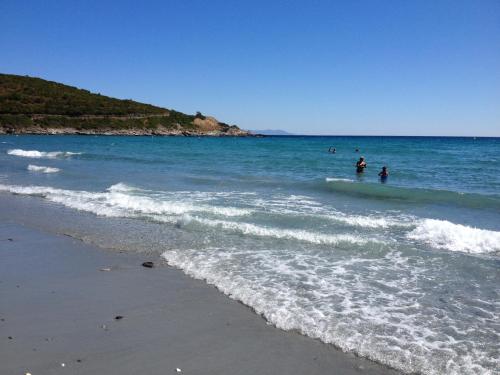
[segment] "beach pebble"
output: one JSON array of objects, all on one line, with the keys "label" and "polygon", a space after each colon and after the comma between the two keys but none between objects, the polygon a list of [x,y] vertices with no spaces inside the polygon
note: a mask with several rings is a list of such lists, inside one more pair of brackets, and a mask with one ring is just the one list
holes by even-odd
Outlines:
[{"label": "beach pebble", "polygon": [[154,267],[154,263],[149,261],[142,263],[142,266],[148,268],[152,268]]}]

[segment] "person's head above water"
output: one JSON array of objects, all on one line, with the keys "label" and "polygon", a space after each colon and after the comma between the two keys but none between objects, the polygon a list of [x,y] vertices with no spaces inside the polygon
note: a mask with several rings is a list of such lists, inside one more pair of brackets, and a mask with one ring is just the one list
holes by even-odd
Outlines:
[{"label": "person's head above water", "polygon": [[381,171],[380,171],[378,175],[383,179],[387,178],[389,174],[389,173],[386,166],[383,166]]}]

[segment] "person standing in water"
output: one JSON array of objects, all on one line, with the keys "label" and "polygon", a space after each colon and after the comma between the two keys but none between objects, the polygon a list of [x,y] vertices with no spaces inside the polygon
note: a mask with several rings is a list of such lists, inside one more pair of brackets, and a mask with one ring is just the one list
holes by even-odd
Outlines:
[{"label": "person standing in water", "polygon": [[380,178],[382,183],[386,181],[389,174],[389,173],[386,166],[385,165],[379,173],[378,175]]},{"label": "person standing in water", "polygon": [[367,165],[365,161],[364,157],[360,157],[359,161],[356,164],[356,172],[359,173],[363,173],[365,168],[367,167]]}]

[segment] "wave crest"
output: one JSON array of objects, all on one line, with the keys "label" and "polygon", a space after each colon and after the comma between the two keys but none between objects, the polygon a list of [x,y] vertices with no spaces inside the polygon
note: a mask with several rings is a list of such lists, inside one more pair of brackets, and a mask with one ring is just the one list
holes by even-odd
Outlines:
[{"label": "wave crest", "polygon": [[408,238],[424,242],[436,248],[452,251],[458,251],[475,254],[500,252],[500,232],[476,228],[450,222],[445,220],[429,219],[424,219],[418,224],[416,228],[407,234]]},{"label": "wave crest", "polygon": [[[349,215],[338,211],[328,215],[324,212],[309,214],[317,219],[332,221],[346,225],[371,229],[370,233],[361,235],[356,231],[339,233],[339,228],[333,228],[323,223],[323,229],[319,230],[306,228],[301,229],[279,225],[268,225],[251,222],[244,222],[240,219],[255,214],[259,217],[266,214],[281,215],[280,220],[292,218],[295,222],[301,217],[307,218],[302,211],[297,212],[277,207],[261,209],[262,202],[257,201],[257,205],[250,204],[244,207],[240,207],[242,197],[232,197],[234,206],[228,206],[225,193],[221,205],[217,199],[221,193],[197,192],[160,192],[140,189],[121,183],[110,186],[105,192],[74,191],[42,186],[32,186],[0,185],[0,190],[17,194],[41,196],[50,201],[72,208],[93,213],[99,216],[141,218],[182,225],[218,228],[228,232],[243,235],[305,242],[318,245],[336,245],[347,243],[360,246],[370,244],[384,243],[388,244],[405,238],[425,244],[434,248],[476,254],[500,254],[500,232],[472,227],[443,220],[400,216],[377,216]],[[34,166],[29,169],[48,173],[48,167]],[[396,228],[396,232],[386,233],[390,228]]]},{"label": "wave crest", "polygon": [[63,157],[69,157],[75,155],[79,155],[82,153],[72,152],[67,152],[59,151],[47,152],[35,150],[12,149],[7,151],[7,154],[14,156],[30,158],[35,158],[39,159],[42,158],[53,159]]},{"label": "wave crest", "polygon": [[28,171],[46,173],[56,173],[60,171],[60,168],[41,166],[33,165],[29,164],[27,168]]}]

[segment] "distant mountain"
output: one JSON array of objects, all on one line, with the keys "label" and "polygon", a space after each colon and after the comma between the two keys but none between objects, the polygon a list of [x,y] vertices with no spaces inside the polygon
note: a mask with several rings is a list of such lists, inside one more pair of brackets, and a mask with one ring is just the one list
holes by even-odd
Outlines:
[{"label": "distant mountain", "polygon": [[254,134],[271,135],[295,135],[295,134],[287,132],[283,130],[275,129],[267,129],[263,130],[250,130],[250,132]]},{"label": "distant mountain", "polygon": [[0,134],[95,134],[118,135],[177,135],[244,136],[250,134],[238,128],[218,121],[212,117],[205,116],[198,112],[195,116],[172,110],[130,100],[117,99],[59,83],[26,76],[0,74]]}]

